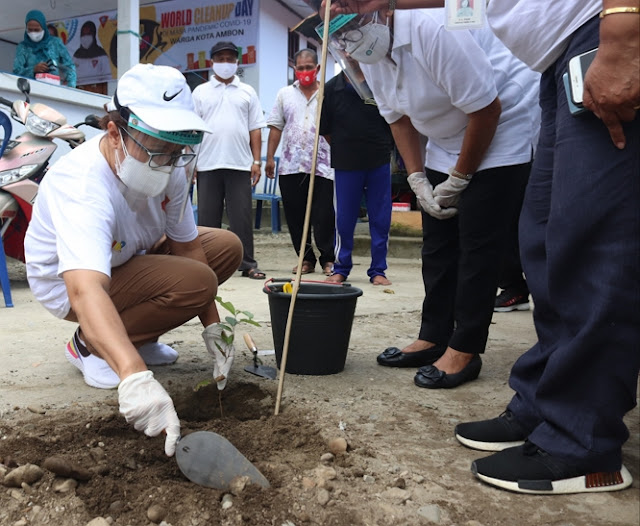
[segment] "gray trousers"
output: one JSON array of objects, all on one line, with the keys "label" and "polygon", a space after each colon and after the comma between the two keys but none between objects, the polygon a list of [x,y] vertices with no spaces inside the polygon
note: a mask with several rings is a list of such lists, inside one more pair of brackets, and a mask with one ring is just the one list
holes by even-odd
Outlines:
[{"label": "gray trousers", "polygon": [[248,270],[258,266],[254,258],[254,252],[252,210],[252,192],[250,171],[246,171],[227,169],[219,169],[210,171],[199,171],[197,178],[198,206],[198,225],[216,228],[221,228],[224,208],[226,203],[227,216],[229,220],[229,229],[240,238],[244,250],[243,259],[238,270]]}]

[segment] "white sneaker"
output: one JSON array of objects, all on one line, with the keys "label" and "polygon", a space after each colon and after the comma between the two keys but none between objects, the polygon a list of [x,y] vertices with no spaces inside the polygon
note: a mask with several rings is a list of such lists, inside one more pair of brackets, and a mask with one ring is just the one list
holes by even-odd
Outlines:
[{"label": "white sneaker", "polygon": [[80,370],[83,374],[85,382],[90,386],[101,389],[113,389],[117,387],[120,382],[118,375],[113,370],[106,361],[96,356],[92,355],[85,357],[78,351],[76,341],[75,336],[66,344],[65,355],[68,361]]},{"label": "white sneaker", "polygon": [[144,361],[146,365],[169,365],[175,363],[179,356],[179,353],[169,346],[163,343],[157,342],[150,342],[141,346],[138,350],[138,352]]}]

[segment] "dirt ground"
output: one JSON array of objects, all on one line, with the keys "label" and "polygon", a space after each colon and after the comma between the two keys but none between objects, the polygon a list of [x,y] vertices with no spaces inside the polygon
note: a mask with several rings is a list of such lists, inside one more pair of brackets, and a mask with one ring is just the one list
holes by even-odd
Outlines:
[{"label": "dirt ground", "polygon": [[[232,495],[190,483],[181,473],[174,459],[164,457],[162,437],[148,438],[129,427],[118,413],[117,393],[86,387],[78,371],[66,362],[62,351],[75,326],[55,319],[35,303],[26,284],[23,265],[11,261],[10,270],[15,308],[0,308],[0,480],[0,526],[42,525],[147,525],[155,523],[176,526],[232,525],[281,526],[421,526],[431,525],[490,526],[494,525],[615,526],[637,525],[640,521],[639,411],[635,410],[626,417],[632,435],[624,450],[624,461],[634,477],[633,487],[623,492],[564,496],[526,496],[495,489],[478,482],[469,471],[471,461],[486,454],[459,446],[452,433],[456,422],[497,416],[512,396],[506,381],[513,361],[535,341],[530,312],[495,314],[480,379],[451,391],[424,390],[413,386],[414,369],[389,369],[376,365],[375,356],[389,345],[405,345],[414,338],[419,324],[422,290],[419,259],[390,259],[388,276],[394,283],[385,289],[371,286],[366,279],[367,257],[358,256],[350,282],[365,292],[359,299],[344,372],[328,376],[286,375],[280,415],[274,416],[277,383],[242,371],[251,361],[241,341],[229,384],[222,395],[222,416],[216,388],[210,386],[194,391],[197,383],[211,376],[212,366],[200,336],[201,326],[194,320],[161,339],[181,352],[174,366],[154,368],[156,376],[172,395],[181,421],[183,435],[199,430],[215,431],[230,440],[270,480],[271,488],[263,489],[250,485]],[[240,308],[252,311],[263,326],[249,330],[260,349],[273,349],[269,309],[261,283],[238,276],[223,285],[219,293]],[[256,237],[256,257],[268,277],[289,276],[296,259],[285,235]],[[40,467],[54,455],[77,468],[73,478],[56,476],[47,469],[30,468],[33,477],[17,487],[7,486],[6,474],[27,463]],[[329,456],[330,440],[346,438],[348,450]],[[273,356],[264,357],[265,365],[276,365]]]}]

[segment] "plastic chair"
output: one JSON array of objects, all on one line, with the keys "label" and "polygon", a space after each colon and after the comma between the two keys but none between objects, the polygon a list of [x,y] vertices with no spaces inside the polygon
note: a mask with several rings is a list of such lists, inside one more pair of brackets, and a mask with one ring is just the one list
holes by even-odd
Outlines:
[{"label": "plastic chair", "polygon": [[[3,244],[0,238],[0,285],[2,289],[6,307],[13,307],[6,258]],[[3,153],[10,139],[12,128],[10,120],[3,112],[0,112],[0,127],[4,130],[4,135],[1,143],[0,144],[0,155]]]},{"label": "plastic chair", "polygon": [[[256,188],[253,189],[253,198],[257,201],[256,206],[255,229],[260,229],[263,201],[269,201],[271,208],[271,227],[274,234],[281,231],[280,209],[279,204],[282,199],[276,192],[278,181],[279,157],[274,157],[275,163],[275,177],[271,179],[267,177],[263,173],[262,192],[256,192]],[[263,165],[266,161],[266,157],[262,157]]]}]

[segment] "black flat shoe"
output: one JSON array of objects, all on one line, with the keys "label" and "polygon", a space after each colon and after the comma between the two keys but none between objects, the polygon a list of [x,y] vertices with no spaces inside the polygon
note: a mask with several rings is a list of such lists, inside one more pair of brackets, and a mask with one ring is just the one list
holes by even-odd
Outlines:
[{"label": "black flat shoe", "polygon": [[378,364],[389,367],[410,367],[414,368],[432,364],[442,356],[446,350],[447,345],[438,344],[425,350],[408,353],[403,353],[398,347],[390,347],[384,350],[377,358]]},{"label": "black flat shoe", "polygon": [[454,388],[468,382],[476,379],[479,375],[482,365],[482,361],[479,354],[475,354],[468,364],[460,372],[453,374],[448,374],[440,370],[433,365],[428,365],[420,368],[414,378],[414,382],[417,386],[431,389]]}]

